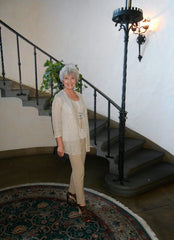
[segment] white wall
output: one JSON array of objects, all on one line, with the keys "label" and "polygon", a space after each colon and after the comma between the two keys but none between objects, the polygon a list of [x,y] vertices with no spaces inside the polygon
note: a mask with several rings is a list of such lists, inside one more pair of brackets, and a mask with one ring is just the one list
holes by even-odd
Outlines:
[{"label": "white wall", "polygon": [[[59,0],[0,0],[0,18],[12,27],[36,44],[54,56],[59,59],[63,59],[65,63],[72,62],[77,63],[84,77],[112,98],[116,103],[121,104],[122,75],[123,59],[123,30],[119,31],[119,27],[115,28],[112,18],[112,14],[114,10],[124,5],[124,0],[67,0],[63,1]],[[136,41],[136,36],[131,33],[129,41],[127,86],[126,109],[128,112],[128,118],[126,124],[128,127],[150,139],[174,155],[173,135],[174,106],[173,101],[174,97],[173,72],[173,52],[174,52],[172,24],[174,19],[173,15],[174,3],[172,0],[149,0],[143,1],[133,0],[133,6],[142,8],[144,13],[144,17],[149,17],[157,28],[147,34],[147,42],[142,46],[143,58],[140,64],[137,59],[138,51],[138,47]],[[10,47],[10,33],[4,38],[5,48],[8,53],[5,64],[8,65],[9,59],[14,62],[6,72],[6,77],[18,79],[17,64],[13,59],[16,54],[15,46]],[[24,83],[34,87],[34,80],[33,55],[29,52],[27,56],[20,57],[25,60],[27,67],[26,71],[22,70]],[[85,97],[88,107],[92,109],[92,103],[88,88],[85,92]],[[104,102],[100,100],[99,112],[104,113]],[[44,70],[39,71],[39,82],[41,83]],[[29,48],[21,42],[22,47],[28,52]],[[118,122],[118,114],[114,112],[114,117]],[[42,60],[41,67],[46,59],[39,55]]]},{"label": "white wall", "polygon": [[0,98],[0,123],[1,121],[0,128],[0,151],[10,150],[15,149],[21,149],[37,147],[43,147],[56,146],[56,143],[53,134],[51,123],[51,118],[47,116],[39,116],[37,108],[31,107],[22,107],[22,101],[18,98],[9,98],[11,97],[6,98],[2,97],[4,98]]}]

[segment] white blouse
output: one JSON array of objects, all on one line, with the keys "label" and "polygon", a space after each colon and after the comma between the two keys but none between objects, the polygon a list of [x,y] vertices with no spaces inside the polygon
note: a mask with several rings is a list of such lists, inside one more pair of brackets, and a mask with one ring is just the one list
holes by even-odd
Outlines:
[{"label": "white blouse", "polygon": [[79,128],[80,139],[82,139],[86,138],[86,132],[84,128],[82,118],[83,120],[83,105],[81,101],[80,102],[80,98],[78,101],[75,101],[71,100],[72,103],[75,109],[79,123],[79,126],[80,130]]},{"label": "white blouse", "polygon": [[89,130],[87,111],[87,109],[84,102],[81,94],[77,92],[76,92],[79,97],[79,101],[74,101],[69,98],[66,93],[62,90],[62,91],[55,95],[52,106],[52,121],[54,134],[55,138],[59,137],[61,136],[63,141],[65,152],[69,154],[70,155],[77,155],[81,154],[81,147],[80,140],[84,138],[86,139],[86,152],[90,151]]}]

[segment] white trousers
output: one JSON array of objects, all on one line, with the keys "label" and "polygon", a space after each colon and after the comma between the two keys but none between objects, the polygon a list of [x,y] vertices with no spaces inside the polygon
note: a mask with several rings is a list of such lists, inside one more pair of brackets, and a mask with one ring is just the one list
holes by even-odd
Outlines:
[{"label": "white trousers", "polygon": [[85,139],[82,139],[81,142],[81,155],[69,155],[70,163],[71,163],[72,171],[70,179],[69,192],[73,193],[71,194],[76,194],[77,202],[79,204],[82,206],[84,206],[86,205],[85,201],[84,190],[84,186],[85,166],[86,150],[86,146]]}]

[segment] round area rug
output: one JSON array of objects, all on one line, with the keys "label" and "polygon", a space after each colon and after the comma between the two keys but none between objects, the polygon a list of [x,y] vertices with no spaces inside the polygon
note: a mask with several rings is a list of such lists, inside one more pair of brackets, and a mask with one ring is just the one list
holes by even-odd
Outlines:
[{"label": "round area rug", "polygon": [[144,220],[136,215],[131,211],[120,203],[105,195],[89,189],[85,189],[85,195],[87,202],[88,210],[93,216],[91,223],[84,223],[79,216],[77,208],[70,206],[66,203],[66,199],[67,185],[64,184],[40,183],[39,184],[23,185],[4,189],[0,191],[0,240],[7,240],[72,240],[70,239],[79,240],[157,240],[156,236],[151,230]]}]

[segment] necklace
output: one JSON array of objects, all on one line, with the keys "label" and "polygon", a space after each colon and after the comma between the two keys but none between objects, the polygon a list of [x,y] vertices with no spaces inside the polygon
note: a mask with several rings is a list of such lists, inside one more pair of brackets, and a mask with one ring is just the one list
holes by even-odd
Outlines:
[{"label": "necklace", "polygon": [[70,99],[74,101],[78,101],[79,99],[78,95],[73,91],[68,91],[64,90],[64,91]]}]

